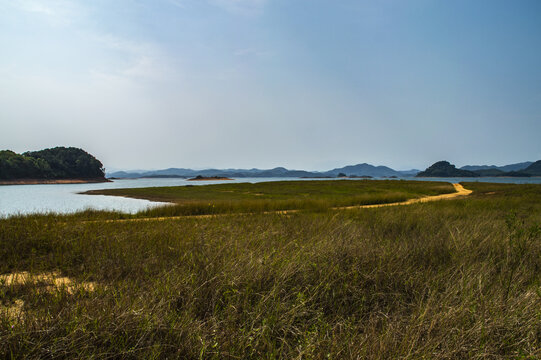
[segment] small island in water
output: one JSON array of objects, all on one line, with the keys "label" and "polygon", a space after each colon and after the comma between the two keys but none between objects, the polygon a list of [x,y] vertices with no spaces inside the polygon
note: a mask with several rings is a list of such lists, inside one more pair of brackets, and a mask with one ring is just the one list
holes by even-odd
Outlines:
[{"label": "small island in water", "polygon": [[223,180],[234,180],[232,179],[227,177],[215,176],[209,177],[205,177],[200,175],[196,176],[196,177],[188,179],[188,181],[204,181]]},{"label": "small island in water", "polygon": [[73,147],[56,147],[47,149],[19,154],[9,150],[0,151],[0,185],[31,184],[55,184],[101,182],[109,182],[105,177],[105,170],[101,162],[92,155],[81,149]]}]

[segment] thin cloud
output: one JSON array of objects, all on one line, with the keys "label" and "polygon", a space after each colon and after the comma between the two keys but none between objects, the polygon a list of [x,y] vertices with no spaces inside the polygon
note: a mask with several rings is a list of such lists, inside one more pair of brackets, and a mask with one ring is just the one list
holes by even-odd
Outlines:
[{"label": "thin cloud", "polygon": [[33,1],[19,1],[18,4],[20,9],[24,11],[36,13],[45,15],[50,16],[56,16],[58,12],[54,10],[54,9],[43,4],[38,3]]},{"label": "thin cloud", "polygon": [[168,3],[176,7],[184,9],[186,7],[184,2],[181,0],[167,0],[167,4]]},{"label": "thin cloud", "polygon": [[[243,15],[255,15],[261,12],[268,2],[268,0],[205,0],[209,4],[221,8],[231,13]],[[183,9],[188,8],[186,7],[196,3],[201,0],[165,0],[165,2],[175,7]]]},{"label": "thin cloud", "polygon": [[21,11],[41,16],[53,26],[66,26],[72,24],[85,10],[77,3],[72,1],[58,0],[53,0],[45,2],[34,0],[15,0],[13,1],[1,1],[0,3],[9,5]]},{"label": "thin cloud", "polygon": [[129,54],[138,55],[143,54],[149,52],[153,50],[149,44],[140,43],[132,41],[119,37],[115,36],[111,34],[102,34],[98,35],[93,35],[92,38],[95,41],[100,43],[109,48],[121,51]]},{"label": "thin cloud", "polygon": [[214,5],[222,8],[229,12],[244,15],[255,15],[261,12],[268,2],[268,0],[209,0],[210,3]]},{"label": "thin cloud", "polygon": [[157,81],[167,80],[178,76],[178,71],[174,69],[165,53],[158,45],[146,42],[136,42],[109,34],[105,35],[94,35],[89,38],[99,43],[107,49],[114,50],[121,53],[124,60],[121,66],[116,68],[112,67],[108,69],[96,70],[91,70],[94,75],[98,74],[103,77],[119,77]]},{"label": "thin cloud", "polygon": [[260,57],[265,56],[270,54],[270,52],[268,51],[264,51],[254,48],[242,48],[244,49],[239,49],[234,52],[234,55],[240,57]]}]

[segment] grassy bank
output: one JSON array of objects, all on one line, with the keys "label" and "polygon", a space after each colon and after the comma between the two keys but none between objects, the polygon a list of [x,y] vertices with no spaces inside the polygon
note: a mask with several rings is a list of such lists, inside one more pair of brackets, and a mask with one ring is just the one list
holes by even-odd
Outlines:
[{"label": "grassy bank", "polygon": [[[396,358],[497,359],[541,357],[541,185],[466,184],[474,193],[467,198],[401,207],[357,210],[305,212],[282,216],[274,214],[235,215],[204,219],[189,218],[155,222],[110,223],[80,221],[85,215],[17,217],[0,221],[0,274],[28,271],[36,275],[54,272],[72,280],[74,285],[53,287],[44,279],[0,287],[3,310],[0,319],[0,357],[125,358],[248,358],[385,359]],[[102,213],[103,217],[118,215]]]},{"label": "grassy bank", "polygon": [[217,214],[228,213],[249,213],[292,209],[320,211],[335,207],[389,203],[403,201],[419,197],[451,193],[455,191],[451,184],[438,182],[397,181],[342,180],[332,181],[289,181],[253,183],[220,184],[201,186],[185,186],[95,190],[84,193],[86,194],[111,195],[173,203],[174,205],[166,207],[154,208],[136,215],[146,217]]}]

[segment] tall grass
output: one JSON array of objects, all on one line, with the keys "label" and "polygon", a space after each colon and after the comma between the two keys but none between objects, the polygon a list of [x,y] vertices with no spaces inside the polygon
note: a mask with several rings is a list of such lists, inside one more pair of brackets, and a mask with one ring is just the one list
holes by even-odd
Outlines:
[{"label": "tall grass", "polygon": [[286,216],[271,214],[237,215],[204,219],[185,218],[167,221],[118,223],[84,222],[75,217],[22,217],[0,221],[0,273],[26,270],[36,273],[56,270],[80,282],[93,280],[99,284],[95,292],[42,291],[38,283],[1,288],[3,306],[23,299],[23,310],[18,317],[0,314],[0,353],[2,357],[93,358],[174,358],[193,359],[252,358],[379,359],[402,358],[482,359],[541,358],[541,232],[541,185],[509,186],[466,183],[475,193],[468,198],[392,208],[294,213]]}]

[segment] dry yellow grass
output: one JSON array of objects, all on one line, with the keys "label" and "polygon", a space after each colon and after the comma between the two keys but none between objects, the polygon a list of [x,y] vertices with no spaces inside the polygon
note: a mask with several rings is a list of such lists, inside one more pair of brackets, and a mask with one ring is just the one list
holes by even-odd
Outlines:
[{"label": "dry yellow grass", "polygon": [[18,272],[0,275],[0,284],[8,287],[13,286],[17,286],[30,284],[43,283],[48,285],[44,288],[48,291],[65,288],[69,293],[73,293],[75,289],[79,286],[88,291],[94,291],[96,287],[95,282],[83,282],[79,284],[75,284],[72,279],[61,275],[57,272],[38,274],[32,274],[26,271]]},{"label": "dry yellow grass", "polygon": [[[44,286],[40,287],[39,291],[50,293],[57,290],[64,290],[69,294],[74,294],[77,289],[81,288],[90,292],[95,291],[96,287],[96,282],[88,282],[74,283],[74,281],[68,277],[63,276],[57,272],[37,274],[32,274],[26,271],[16,272],[0,275],[0,286],[8,287],[43,284]],[[0,302],[0,312],[5,312],[8,318],[13,319],[18,319],[23,313],[24,301],[21,299],[15,299],[13,303],[5,305]]]}]

